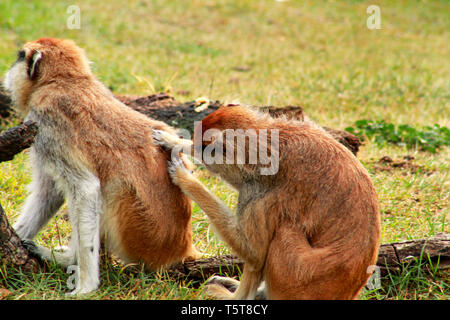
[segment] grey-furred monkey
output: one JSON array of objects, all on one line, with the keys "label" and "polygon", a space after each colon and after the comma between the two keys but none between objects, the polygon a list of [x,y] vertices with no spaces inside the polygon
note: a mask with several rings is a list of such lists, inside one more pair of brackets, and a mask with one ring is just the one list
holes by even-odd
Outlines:
[{"label": "grey-furred monkey", "polygon": [[69,219],[72,227],[72,235],[69,246],[54,251],[25,240],[34,253],[47,260],[54,260],[64,266],[77,265],[76,287],[71,294],[83,294],[95,290],[99,284],[99,255],[100,239],[104,240],[106,248],[114,253],[124,262],[143,262],[147,268],[154,270],[183,260],[200,258],[201,254],[192,246],[191,213],[191,202],[171,180],[167,171],[167,161],[170,156],[153,143],[152,128],[174,133],[173,129],[162,122],[151,119],[123,105],[92,75],[85,53],[70,40],[46,38],[26,43],[19,52],[18,58],[5,77],[4,87],[11,95],[15,108],[29,120],[36,122],[39,130],[29,154],[33,170],[33,179],[29,187],[30,193],[14,226],[21,239],[33,239],[55,214],[67,198]]}]

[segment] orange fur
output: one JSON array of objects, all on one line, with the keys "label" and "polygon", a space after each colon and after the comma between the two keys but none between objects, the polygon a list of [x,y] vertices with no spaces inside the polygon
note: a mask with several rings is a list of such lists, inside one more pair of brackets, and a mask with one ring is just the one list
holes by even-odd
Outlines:
[{"label": "orange fur", "polygon": [[[264,165],[208,164],[207,168],[221,176],[240,192],[236,215],[232,214],[226,206],[185,170],[178,166],[171,177],[206,213],[220,235],[245,262],[241,284],[234,295],[230,294],[226,298],[244,299],[253,297],[261,280],[265,280],[267,297],[271,299],[356,299],[369,278],[368,267],[376,264],[380,235],[380,221],[377,195],[368,173],[354,155],[322,129],[309,121],[297,121],[272,118],[241,106],[220,108],[203,119],[201,129],[202,133],[210,129],[219,129],[225,137],[225,129],[276,129],[279,133],[279,171],[273,175],[261,175],[259,169]],[[224,298],[224,289],[215,284],[210,291]],[[210,143],[223,144],[225,158],[228,146],[219,138]],[[252,149],[246,144],[246,155]]]}]

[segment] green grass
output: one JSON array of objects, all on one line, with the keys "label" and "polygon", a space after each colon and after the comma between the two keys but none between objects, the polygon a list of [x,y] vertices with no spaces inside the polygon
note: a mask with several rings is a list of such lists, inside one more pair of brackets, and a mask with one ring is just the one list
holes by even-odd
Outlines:
[{"label": "green grass", "polygon": [[372,290],[366,289],[362,295],[362,299],[383,300],[448,300],[450,288],[450,271],[443,271],[438,269],[438,263],[427,260],[427,257],[420,257],[420,258],[402,266],[400,270],[394,272],[390,271],[380,279],[380,287]]},{"label": "green grass", "polygon": [[[203,96],[224,101],[235,101],[257,105],[302,105],[308,115],[321,125],[343,129],[361,119],[382,120],[395,125],[406,124],[416,128],[435,125],[450,127],[450,90],[449,2],[443,1],[376,1],[381,10],[382,30],[368,30],[366,26],[366,8],[373,2],[361,1],[225,1],[126,1],[78,1],[81,11],[81,30],[66,29],[67,8],[73,1],[30,1],[2,0],[0,4],[0,73],[4,73],[14,61],[18,47],[27,41],[44,36],[72,38],[85,50],[99,79],[117,93],[144,95],[159,91],[171,92],[178,100],[188,100]],[[439,232],[449,232],[448,210],[449,204],[449,153],[447,147],[434,154],[388,144],[379,148],[373,140],[367,140],[358,156],[370,173],[379,195],[382,217],[382,243],[430,237]],[[102,265],[102,285],[89,299],[204,299],[202,287],[192,283],[175,281],[163,274],[144,272],[137,266],[124,267],[109,258]],[[449,274],[410,266],[399,273],[384,278],[382,289],[366,292],[362,299],[450,299]],[[69,275],[60,267],[52,266],[49,273],[31,275],[0,267],[0,286],[12,291],[8,299],[64,299]],[[32,177],[25,152],[12,161],[0,164],[0,201],[12,222],[16,218],[26,195],[26,186]],[[203,212],[195,205],[193,216],[194,240],[198,248],[208,255],[230,253],[228,247],[215,236]],[[70,228],[64,217],[67,209],[63,209],[37,237],[39,244],[54,246],[66,243]],[[217,179],[200,169],[196,172],[203,182],[231,207],[235,207],[238,195]],[[419,170],[413,173],[401,167],[390,172],[377,170],[376,161],[386,155],[398,160],[405,155],[412,155]],[[14,124],[5,123],[3,129]],[[420,265],[429,265],[425,259]]]},{"label": "green grass", "polygon": [[345,130],[357,136],[364,141],[366,137],[370,139],[373,137],[377,145],[382,146],[388,144],[392,144],[400,146],[405,146],[410,149],[413,148],[417,148],[422,151],[437,152],[441,146],[450,146],[450,130],[446,127],[441,127],[437,124],[420,129],[415,128],[407,124],[403,124],[396,126],[391,123],[387,123],[383,120],[376,122],[372,120],[363,119],[355,122],[355,127],[347,127]]}]

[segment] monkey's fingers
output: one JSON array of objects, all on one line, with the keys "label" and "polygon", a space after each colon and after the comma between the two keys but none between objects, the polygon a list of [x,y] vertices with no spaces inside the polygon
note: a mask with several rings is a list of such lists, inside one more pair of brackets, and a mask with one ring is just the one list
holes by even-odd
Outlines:
[{"label": "monkey's fingers", "polygon": [[183,176],[189,175],[192,173],[186,168],[185,164],[181,158],[178,154],[172,154],[171,160],[169,161],[168,162],[168,171],[173,183],[177,185],[179,185],[179,178]]},{"label": "monkey's fingers", "polygon": [[171,134],[165,131],[161,130],[153,130],[153,132],[152,136],[155,144],[170,150],[174,148],[177,144],[178,137]]}]

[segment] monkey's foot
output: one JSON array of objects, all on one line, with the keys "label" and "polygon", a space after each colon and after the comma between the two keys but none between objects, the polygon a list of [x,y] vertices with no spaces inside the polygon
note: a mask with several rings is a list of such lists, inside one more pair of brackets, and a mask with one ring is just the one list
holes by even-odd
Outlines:
[{"label": "monkey's foot", "polygon": [[75,255],[73,251],[70,247],[65,246],[61,246],[57,247],[52,250],[48,248],[38,245],[33,241],[29,239],[22,240],[22,245],[28,250],[31,255],[37,259],[42,262],[44,261],[55,262],[65,267],[75,264]]},{"label": "monkey's foot", "polygon": [[223,286],[219,284],[208,284],[210,285],[206,285],[206,293],[210,296],[216,299],[223,300],[228,300],[233,299],[233,293]]},{"label": "monkey's foot", "polygon": [[29,239],[23,239],[22,241],[22,245],[27,249],[31,256],[35,257],[36,258],[41,261],[43,260],[41,254],[40,248],[39,247],[33,240]]},{"label": "monkey's foot", "polygon": [[60,253],[65,253],[69,251],[71,247],[67,246],[61,245],[63,246],[57,246],[53,248],[54,251]]},{"label": "monkey's foot", "polygon": [[189,251],[188,251],[186,255],[182,261],[183,264],[186,261],[194,261],[202,258],[204,254],[196,249],[193,245]]},{"label": "monkey's foot", "polygon": [[68,288],[74,290],[65,294],[67,296],[75,296],[86,295],[98,289],[100,282],[99,276],[95,272],[91,272],[91,270],[85,270],[84,275],[82,269],[81,271],[78,265],[73,265],[74,268],[68,269],[67,273],[76,272],[70,277],[74,277],[75,282],[70,284],[70,287],[68,281]]},{"label": "monkey's foot", "polygon": [[216,276],[212,276],[206,283],[209,287],[209,285],[219,285],[227,289],[232,292],[236,291],[240,283],[241,282],[237,280],[229,277]]},{"label": "monkey's foot", "polygon": [[90,286],[77,288],[74,290],[65,294],[68,297],[74,297],[84,295],[91,293],[96,290],[98,286],[96,285],[94,286]]}]

